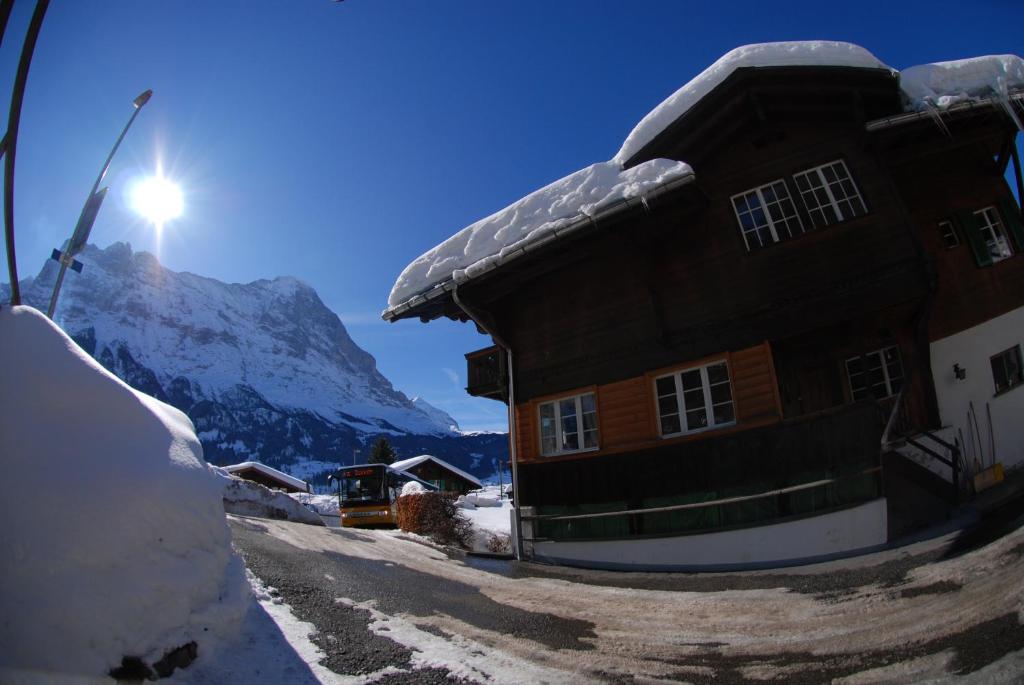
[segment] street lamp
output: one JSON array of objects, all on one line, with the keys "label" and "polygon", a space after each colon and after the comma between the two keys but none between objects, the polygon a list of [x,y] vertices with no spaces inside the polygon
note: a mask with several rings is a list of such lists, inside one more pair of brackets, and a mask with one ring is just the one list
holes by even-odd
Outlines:
[{"label": "street lamp", "polygon": [[94,222],[109,187],[97,191],[99,186],[108,170],[113,157],[126,134],[142,107],[148,102],[152,95],[152,90],[146,90],[133,100],[133,112],[110,152],[87,198],[67,248],[64,252],[54,249],[50,257],[59,262],[60,266],[48,309],[47,316],[52,319],[65,273],[69,267],[81,274],[83,265],[74,258],[85,247]]}]

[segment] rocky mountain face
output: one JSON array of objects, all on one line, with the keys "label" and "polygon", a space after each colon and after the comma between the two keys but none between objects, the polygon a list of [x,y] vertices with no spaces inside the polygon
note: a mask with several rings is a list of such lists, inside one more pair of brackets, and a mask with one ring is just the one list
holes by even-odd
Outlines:
[{"label": "rocky mountain face", "polygon": [[[508,459],[506,434],[461,434],[455,419],[420,398],[410,400],[376,369],[375,359],[351,340],[341,320],[321,302],[313,288],[290,276],[239,285],[166,269],[149,253],[134,253],[128,244],[116,243],[104,250],[89,245],[79,257],[86,269],[66,276],[55,320],[89,353],[128,384],[185,411],[194,422],[209,463],[226,464],[252,459],[322,484],[326,474],[342,464],[368,460],[370,443],[384,434],[402,458],[429,452],[483,478],[492,477],[498,464]],[[59,265],[49,259],[37,277],[21,284],[24,302],[45,311]]]}]

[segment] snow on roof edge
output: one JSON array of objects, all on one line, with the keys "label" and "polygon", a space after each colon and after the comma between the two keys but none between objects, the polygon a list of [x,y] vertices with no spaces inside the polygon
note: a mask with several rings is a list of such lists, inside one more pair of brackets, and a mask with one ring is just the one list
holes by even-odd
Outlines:
[{"label": "snow on roof edge", "polygon": [[400,470],[406,470],[422,463],[428,460],[432,460],[444,467],[474,483],[483,488],[482,482],[474,476],[433,455],[428,455],[424,454],[404,460],[392,463],[390,467]]},{"label": "snow on roof edge", "polygon": [[389,320],[406,311],[448,292],[458,284],[480,276],[515,258],[626,208],[637,198],[645,198],[693,180],[693,170],[688,164],[671,160],[655,159],[622,171],[612,162],[597,163],[555,181],[497,212],[468,226],[422,255],[406,267],[395,283],[381,318]]},{"label": "snow on roof edge", "polygon": [[247,461],[236,464],[220,467],[226,472],[231,473],[244,470],[248,468],[252,468],[269,476],[277,478],[294,486],[307,491],[309,487],[307,482],[256,461]]},{"label": "snow on roof edge", "polygon": [[[740,67],[827,66],[886,70],[901,77],[899,87],[905,100],[904,110],[940,109],[994,94],[1021,131],[1024,125],[1010,102],[1009,92],[1024,87],[1024,61],[1016,55],[992,55],[909,67],[901,73],[885,64],[863,47],[842,41],[792,41],[741,46],[727,53],[649,112],[630,132],[616,156],[608,162],[595,164],[567,176],[470,225],[408,264],[396,281],[381,317],[390,321],[454,289],[457,284],[497,268],[509,259],[551,240],[603,208],[615,203],[610,191],[604,199],[587,205],[585,195],[615,186],[601,171],[617,167],[619,176],[653,163],[671,163],[667,160],[650,160],[623,171],[622,166]],[[575,201],[576,214],[558,212],[563,209],[572,209]],[[685,167],[690,176],[694,171],[683,162],[674,162]],[[666,187],[674,178],[661,183]]]},{"label": "snow on roof edge", "polygon": [[789,41],[744,45],[729,51],[655,107],[629,133],[613,160],[622,165],[638,153],[658,135],[695,105],[736,70],[743,67],[799,66],[839,66],[893,70],[864,48],[852,43],[837,41]]}]

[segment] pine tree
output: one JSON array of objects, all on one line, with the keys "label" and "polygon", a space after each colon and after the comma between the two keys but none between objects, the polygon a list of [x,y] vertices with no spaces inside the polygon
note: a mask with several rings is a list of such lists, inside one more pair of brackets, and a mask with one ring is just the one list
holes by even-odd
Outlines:
[{"label": "pine tree", "polygon": [[393,448],[385,437],[381,437],[372,445],[369,463],[376,464],[391,464],[395,461],[397,456]]}]

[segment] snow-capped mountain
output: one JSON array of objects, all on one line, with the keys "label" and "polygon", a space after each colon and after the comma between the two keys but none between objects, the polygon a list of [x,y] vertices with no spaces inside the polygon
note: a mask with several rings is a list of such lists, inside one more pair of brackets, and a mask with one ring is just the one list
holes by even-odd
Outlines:
[{"label": "snow-capped mountain", "polygon": [[[165,269],[149,252],[134,253],[128,244],[116,243],[103,250],[90,245],[78,256],[85,269],[66,276],[54,320],[92,355],[129,384],[186,411],[196,425],[208,461],[219,464],[252,459],[302,472],[306,476],[369,456],[368,439],[385,434],[403,456],[425,440],[438,455],[466,465],[484,452],[500,458],[503,436],[492,436],[490,448],[477,444],[476,436],[461,436],[456,420],[418,397],[412,401],[378,371],[373,357],[353,343],[339,317],[326,307],[311,287],[290,276],[238,285]],[[37,277],[22,286],[24,302],[45,310],[59,265],[49,259]]]}]

